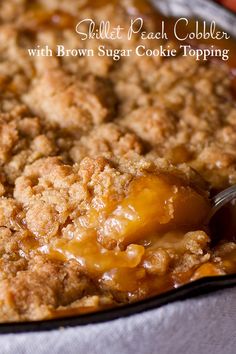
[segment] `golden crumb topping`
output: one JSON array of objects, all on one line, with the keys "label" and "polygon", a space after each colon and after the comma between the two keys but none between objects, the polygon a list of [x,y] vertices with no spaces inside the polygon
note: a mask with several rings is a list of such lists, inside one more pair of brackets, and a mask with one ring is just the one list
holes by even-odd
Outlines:
[{"label": "golden crumb topping", "polygon": [[[0,322],[36,320],[88,312],[129,303],[155,295],[201,277],[236,272],[236,245],[231,238],[212,248],[209,230],[205,222],[210,209],[210,195],[236,183],[236,123],[235,86],[230,65],[215,59],[206,61],[190,56],[163,57],[130,55],[127,51],[142,46],[153,51],[157,47],[178,49],[175,40],[145,39],[133,35],[130,40],[117,38],[109,42],[101,38],[85,41],[75,32],[76,24],[86,18],[92,18],[96,24],[107,18],[113,27],[118,26],[127,29],[133,16],[145,18],[145,31],[154,31],[160,17],[146,1],[132,0],[109,1],[71,0],[32,1],[24,0],[2,0],[0,4]],[[93,50],[99,46],[107,50],[105,55],[72,56],[73,50]],[[29,55],[28,48],[41,47],[47,45],[54,55],[47,56]],[[59,43],[61,52],[66,55],[56,55]]]}]

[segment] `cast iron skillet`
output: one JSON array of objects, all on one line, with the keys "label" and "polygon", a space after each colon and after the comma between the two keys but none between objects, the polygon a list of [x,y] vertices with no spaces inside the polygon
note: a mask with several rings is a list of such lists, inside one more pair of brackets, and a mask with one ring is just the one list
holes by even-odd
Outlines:
[{"label": "cast iron skillet", "polygon": [[[57,319],[30,322],[10,323],[6,323],[0,324],[0,333],[11,333],[34,332],[51,330],[65,327],[69,327],[109,321],[119,318],[133,315],[165,305],[176,301],[183,300],[206,294],[220,290],[236,286],[236,273],[230,275],[226,275],[211,277],[205,277],[164,293],[136,303],[98,312],[71,317],[65,317]],[[167,15],[178,16],[201,17],[210,21],[215,20],[224,29],[236,37],[236,16],[232,14],[229,10],[224,9],[221,5],[217,4],[210,0],[152,0],[153,3]],[[206,6],[211,10],[206,12]]]},{"label": "cast iron skillet", "polygon": [[30,322],[0,324],[0,333],[13,333],[32,332],[45,331],[62,328],[85,325],[89,324],[100,323],[113,320],[118,318],[125,317],[143,312],[144,311],[151,310],[178,300],[183,300],[210,293],[222,289],[230,288],[236,285],[236,274],[231,275],[208,277],[200,279],[159,295],[136,303],[98,312],[71,317],[66,317],[58,319]]}]

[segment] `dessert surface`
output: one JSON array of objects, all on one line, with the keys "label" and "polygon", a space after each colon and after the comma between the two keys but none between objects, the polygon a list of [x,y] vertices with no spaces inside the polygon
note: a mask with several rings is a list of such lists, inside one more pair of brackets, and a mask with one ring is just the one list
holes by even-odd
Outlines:
[{"label": "dessert surface", "polygon": [[205,276],[229,274],[236,272],[236,250],[235,235],[212,246],[210,233],[205,221],[210,210],[210,196],[236,182],[236,130],[235,79],[231,65],[218,60],[198,61],[192,56],[169,58],[150,56],[130,56],[115,60],[110,56],[57,56],[45,57],[28,55],[28,48],[49,45],[56,53],[58,42],[68,49],[104,46],[109,49],[133,49],[140,45],[153,49],[161,45],[176,48],[175,40],[142,40],[138,35],[129,40],[119,39],[108,42],[99,38],[84,42],[75,30],[76,23],[86,18],[92,18],[98,23],[106,18],[114,26],[128,27],[132,16],[145,18],[146,30],[155,32],[159,16],[145,1],[34,0],[2,0],[0,4],[0,273],[0,322],[36,320],[84,313],[138,301]]}]

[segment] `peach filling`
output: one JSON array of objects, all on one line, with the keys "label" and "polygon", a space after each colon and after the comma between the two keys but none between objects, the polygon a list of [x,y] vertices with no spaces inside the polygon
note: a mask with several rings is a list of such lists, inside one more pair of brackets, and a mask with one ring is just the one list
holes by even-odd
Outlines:
[{"label": "peach filling", "polygon": [[99,274],[107,271],[112,268],[123,268],[121,267],[135,268],[141,261],[144,254],[144,246],[132,244],[127,247],[125,251],[113,250],[108,250],[99,244],[94,237],[86,237],[82,240],[73,239],[68,242],[67,240],[61,240],[57,242],[53,247],[53,251],[59,252],[65,260],[68,259],[76,259],[84,269],[88,272],[93,274],[95,273]]},{"label": "peach filling", "polygon": [[[53,257],[58,257],[63,260],[76,259],[87,272],[96,276],[101,276],[110,270],[114,270],[123,269],[122,274],[130,274],[128,270],[139,268],[146,251],[145,240],[152,238],[160,241],[164,234],[174,233],[180,238],[186,232],[201,227],[209,211],[210,207],[208,200],[189,186],[176,177],[162,174],[158,175],[147,175],[135,178],[130,184],[126,195],[122,200],[115,202],[108,199],[96,203],[92,203],[87,215],[78,220],[79,227],[72,237],[64,237],[53,242],[44,248],[44,252]],[[144,268],[141,274],[139,270],[132,273],[139,275],[145,273]],[[120,277],[123,284],[125,278]]]},{"label": "peach filling", "polygon": [[128,194],[117,206],[98,231],[101,239],[107,238],[114,239],[119,244],[129,244],[140,240],[153,233],[162,232],[166,232],[178,228],[186,227],[191,229],[200,226],[209,210],[209,205],[205,198],[188,186],[181,185],[179,180],[172,181],[173,177],[167,176],[153,176],[151,175],[138,178],[131,182]]}]

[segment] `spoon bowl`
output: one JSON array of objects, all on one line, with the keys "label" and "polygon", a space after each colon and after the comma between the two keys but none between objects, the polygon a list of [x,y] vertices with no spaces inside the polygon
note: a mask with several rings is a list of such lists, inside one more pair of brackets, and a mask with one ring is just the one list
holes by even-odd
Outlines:
[{"label": "spoon bowl", "polygon": [[236,184],[219,193],[211,199],[212,207],[211,211],[207,218],[206,223],[209,227],[212,241],[213,246],[214,245],[223,238],[230,241],[235,241],[236,237]]}]

